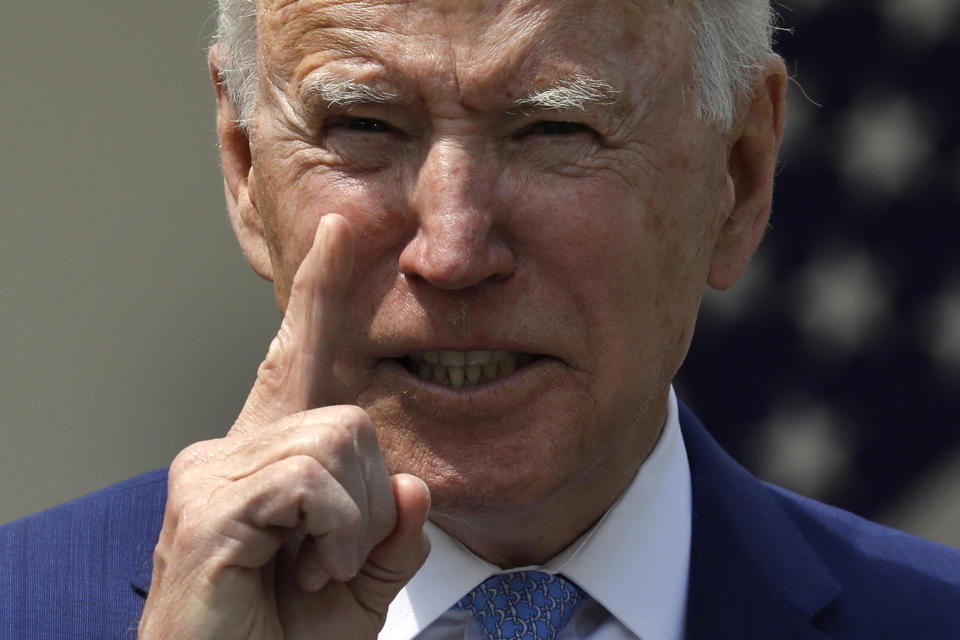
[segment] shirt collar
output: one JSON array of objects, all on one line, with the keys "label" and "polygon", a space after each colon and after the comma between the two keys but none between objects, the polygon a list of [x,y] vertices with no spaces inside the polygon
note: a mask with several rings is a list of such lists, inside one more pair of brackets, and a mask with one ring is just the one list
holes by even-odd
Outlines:
[{"label": "shirt collar", "polygon": [[[683,637],[686,607],[691,527],[691,496],[689,467],[680,429],[676,396],[671,387],[665,424],[661,437],[627,489],[594,527],[557,556],[538,569],[551,573],[561,573],[570,578],[636,635],[645,640],[676,640]],[[478,557],[438,527],[429,522],[426,528],[432,544],[430,555],[424,565],[391,604],[379,640],[409,640],[437,619],[463,596],[487,578],[502,570]]]}]

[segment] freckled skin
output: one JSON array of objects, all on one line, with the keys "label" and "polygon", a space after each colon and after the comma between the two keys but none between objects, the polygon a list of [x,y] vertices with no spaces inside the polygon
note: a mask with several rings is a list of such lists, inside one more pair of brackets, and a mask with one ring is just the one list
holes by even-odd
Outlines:
[{"label": "freckled skin", "polygon": [[[335,400],[364,407],[373,419],[389,469],[421,476],[433,491],[431,518],[485,558],[505,566],[544,561],[594,523],[629,482],[659,436],[665,416],[668,387],[689,346],[702,290],[713,268],[729,205],[728,155],[731,141],[694,117],[684,3],[553,0],[396,2],[303,0],[262,4],[260,24],[261,95],[251,136],[250,206],[260,222],[279,307],[285,308],[292,280],[322,215],[336,211],[351,221],[357,240],[353,278],[335,370]],[[553,359],[523,391],[484,397],[468,408],[441,403],[381,365],[389,349],[412,342],[450,349],[466,343],[548,355]],[[604,79],[621,92],[615,106],[566,113],[518,113],[511,101],[572,72]],[[304,100],[300,84],[319,69],[382,85],[404,96],[396,105],[365,105],[338,111]],[[546,135],[534,126],[544,120],[574,121],[583,127],[571,135]],[[374,119],[390,126],[387,132],[356,131],[346,126],[350,118]]]}]

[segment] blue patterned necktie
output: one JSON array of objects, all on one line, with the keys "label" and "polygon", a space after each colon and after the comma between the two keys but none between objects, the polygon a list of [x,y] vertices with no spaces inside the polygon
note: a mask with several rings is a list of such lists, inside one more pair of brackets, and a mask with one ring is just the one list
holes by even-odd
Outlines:
[{"label": "blue patterned necktie", "polygon": [[486,580],[460,600],[455,606],[473,614],[489,640],[555,640],[560,631],[570,620],[574,611],[585,596],[580,588],[560,576],[537,571],[521,571],[513,573],[494,575]]}]

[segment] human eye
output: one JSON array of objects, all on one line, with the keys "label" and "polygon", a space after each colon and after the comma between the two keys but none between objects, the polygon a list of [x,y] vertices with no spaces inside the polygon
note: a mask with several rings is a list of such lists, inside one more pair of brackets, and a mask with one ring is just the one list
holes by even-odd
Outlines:
[{"label": "human eye", "polygon": [[410,138],[405,128],[398,126],[396,120],[389,120],[364,114],[331,114],[322,120],[314,145],[329,154],[330,162],[336,162],[343,170],[362,171],[371,171],[383,169],[397,161],[403,151],[409,146]]},{"label": "human eye", "polygon": [[380,119],[361,117],[346,117],[342,116],[330,119],[327,123],[325,127],[328,131],[338,129],[350,132],[369,133],[394,133],[394,128],[389,124]]},{"label": "human eye", "polygon": [[525,133],[529,135],[560,136],[569,136],[581,133],[589,133],[590,129],[582,123],[563,121],[547,121],[540,121],[530,126]]}]

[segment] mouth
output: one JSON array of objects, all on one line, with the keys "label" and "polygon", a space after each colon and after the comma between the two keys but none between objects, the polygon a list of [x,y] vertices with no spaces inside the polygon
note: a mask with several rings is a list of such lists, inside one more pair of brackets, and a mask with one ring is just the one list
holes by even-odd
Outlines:
[{"label": "mouth", "polygon": [[424,380],[453,387],[474,386],[494,381],[512,375],[518,370],[534,362],[539,357],[533,354],[505,351],[444,351],[418,351],[400,359],[408,371]]}]

